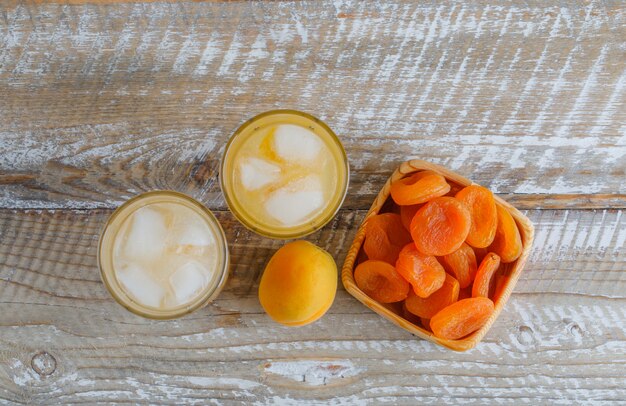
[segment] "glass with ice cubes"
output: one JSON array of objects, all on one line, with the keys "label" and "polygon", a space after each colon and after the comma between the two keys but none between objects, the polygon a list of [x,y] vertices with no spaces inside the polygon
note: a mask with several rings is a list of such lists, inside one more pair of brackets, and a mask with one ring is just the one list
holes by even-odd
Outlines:
[{"label": "glass with ice cubes", "polygon": [[103,281],[114,298],[125,307],[136,314],[149,318],[164,319],[179,317],[205,305],[217,296],[225,283],[228,272],[229,258],[226,240],[220,224],[209,210],[191,197],[172,191],[153,191],[134,197],[118,208],[110,217],[101,235],[98,253],[98,261]]},{"label": "glass with ice cubes", "polygon": [[349,180],[349,167],[345,151],[339,139],[326,124],[309,114],[293,110],[274,110],[259,115],[249,120],[237,129],[227,144],[221,164],[220,181],[225,198],[232,212],[246,227],[264,236],[284,239],[301,237],[317,230],[330,221],[338,211],[345,197]]}]

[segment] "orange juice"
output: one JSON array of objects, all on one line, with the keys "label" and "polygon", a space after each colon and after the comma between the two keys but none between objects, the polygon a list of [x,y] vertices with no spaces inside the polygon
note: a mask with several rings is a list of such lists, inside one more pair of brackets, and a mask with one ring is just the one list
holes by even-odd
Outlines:
[{"label": "orange juice", "polygon": [[341,205],[346,193],[349,176],[349,169],[346,154],[339,140],[329,127],[319,120],[307,114],[290,110],[278,110],[261,114],[243,124],[230,139],[223,157],[221,172],[221,186],[230,209],[244,225],[260,234],[276,238],[294,238],[308,234],[320,228],[334,216]]}]

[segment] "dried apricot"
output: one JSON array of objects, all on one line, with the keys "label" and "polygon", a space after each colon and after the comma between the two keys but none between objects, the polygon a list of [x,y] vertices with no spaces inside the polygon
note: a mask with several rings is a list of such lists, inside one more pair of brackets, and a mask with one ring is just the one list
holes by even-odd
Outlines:
[{"label": "dried apricot", "polygon": [[473,297],[472,296],[472,287],[471,285],[463,289],[460,289],[459,294],[458,300],[460,300]]},{"label": "dried apricot", "polygon": [[365,228],[365,239],[363,247],[369,259],[382,260],[390,264],[395,264],[399,253],[403,246],[411,241],[411,236],[404,227],[401,220],[400,215],[393,213],[384,213],[370,217],[367,221]]},{"label": "dried apricot", "polygon": [[[409,312],[406,306],[406,300],[402,305],[402,315],[404,319],[416,325],[420,325],[421,321],[419,317]],[[410,293],[410,288],[409,291]]]},{"label": "dried apricot", "polygon": [[488,253],[483,260],[478,268],[472,289],[472,297],[489,297],[489,293],[492,279],[500,264],[500,257],[494,253]]},{"label": "dried apricot", "polygon": [[448,179],[448,182],[450,186],[450,190],[446,195],[446,196],[455,197],[456,194],[462,189],[463,189],[463,186],[453,182],[450,182]]},{"label": "dried apricot", "polygon": [[418,211],[413,218],[410,227],[411,234],[418,250],[427,255],[431,255],[440,256],[447,255],[457,250],[463,243],[468,235],[471,223],[470,213],[463,203],[456,199],[451,197],[439,197],[432,200],[422,207]]},{"label": "dried apricot", "polygon": [[409,285],[398,273],[393,266],[384,261],[374,260],[368,260],[358,265],[354,272],[354,277],[357,285],[362,291],[375,300],[381,303],[391,303],[400,301],[406,299],[409,289]]},{"label": "dried apricot", "polygon": [[476,274],[477,264],[474,250],[467,244],[463,243],[459,249],[450,254],[440,257],[439,260],[447,272],[455,276],[461,288],[465,288],[472,284]]},{"label": "dried apricot", "polygon": [[458,300],[459,290],[459,284],[457,280],[450,275],[446,274],[444,282],[441,288],[436,291],[426,298],[422,298],[409,291],[405,304],[408,311],[420,317],[430,319],[437,313],[444,308]]},{"label": "dried apricot", "polygon": [[416,212],[424,205],[420,204],[415,204],[417,205],[400,206],[400,214],[402,223],[406,230],[410,230],[410,224]]},{"label": "dried apricot", "polygon": [[503,263],[507,263],[515,261],[521,254],[522,250],[522,245],[520,233],[515,221],[507,209],[499,205],[497,207],[498,222],[494,240],[490,246],[489,250],[499,255]]},{"label": "dried apricot", "polygon": [[479,264],[480,264],[489,251],[487,248],[479,248],[473,247],[476,258],[476,263]]},{"label": "dried apricot", "polygon": [[400,251],[396,265],[396,270],[404,279],[410,283],[416,295],[424,299],[442,287],[446,274],[444,269],[434,256],[425,255],[418,251],[413,243],[409,243]]},{"label": "dried apricot", "polygon": [[368,256],[367,255],[362,248],[358,253],[356,259],[356,263],[357,265],[368,260]]},{"label": "dried apricot", "polygon": [[475,297],[461,300],[450,305],[443,309],[430,319],[430,326],[434,334],[439,338],[456,340],[463,337],[481,328],[487,321],[493,313],[494,307],[493,303],[490,299],[483,297]]},{"label": "dried apricot", "polygon": [[492,192],[484,187],[477,185],[470,185],[458,192],[455,197],[464,203],[470,212],[471,220],[470,230],[468,235],[466,241],[470,246],[481,248],[489,246],[493,241],[495,235],[497,223],[497,217],[496,204]]},{"label": "dried apricot", "polygon": [[450,186],[443,176],[433,171],[426,170],[415,173],[410,176],[400,179],[392,183],[390,191],[392,197],[395,202],[400,205],[411,205],[424,203],[436,197],[442,196],[449,192]]},{"label": "dried apricot", "polygon": [[400,206],[395,203],[392,198],[387,198],[387,199],[381,207],[378,212],[378,214],[385,213],[391,213],[400,214]]},{"label": "dried apricot", "polygon": [[494,289],[493,298],[494,303],[498,303],[497,302],[503,294],[508,282],[509,277],[499,272],[495,275],[495,285]]}]

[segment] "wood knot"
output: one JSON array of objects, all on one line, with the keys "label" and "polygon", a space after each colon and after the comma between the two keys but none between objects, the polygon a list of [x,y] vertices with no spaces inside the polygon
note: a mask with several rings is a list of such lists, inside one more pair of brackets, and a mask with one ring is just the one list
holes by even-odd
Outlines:
[{"label": "wood knot", "polygon": [[31,361],[31,366],[34,371],[41,376],[48,376],[54,373],[56,369],[57,364],[56,360],[52,355],[45,351],[43,351],[34,355]]},{"label": "wood knot", "polygon": [[189,176],[197,185],[204,185],[217,176],[216,167],[213,162],[206,160],[201,161],[199,160],[194,162],[190,169]]},{"label": "wood knot", "polygon": [[519,331],[517,335],[517,339],[519,343],[525,346],[529,346],[533,344],[535,341],[534,331],[531,327],[524,325],[523,325],[519,327]]},{"label": "wood knot", "polygon": [[566,318],[562,320],[565,325],[568,332],[572,336],[577,339],[581,339],[583,335],[583,329],[574,321],[568,318]]}]

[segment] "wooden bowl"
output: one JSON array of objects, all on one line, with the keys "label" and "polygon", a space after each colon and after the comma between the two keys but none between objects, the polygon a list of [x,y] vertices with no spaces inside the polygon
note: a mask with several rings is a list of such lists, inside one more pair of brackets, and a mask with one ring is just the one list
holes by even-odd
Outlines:
[{"label": "wooden bowl", "polygon": [[452,184],[456,184],[463,188],[474,183],[470,180],[441,166],[420,160],[412,160],[402,163],[399,168],[394,171],[376,198],[359,228],[345,260],[342,270],[342,282],[347,291],[359,301],[380,315],[388,319],[400,327],[421,338],[438,344],[456,351],[465,351],[474,347],[481,341],[502,310],[518,280],[528,258],[534,237],[534,228],[530,220],[510,204],[494,195],[497,204],[507,209],[515,220],[520,232],[523,248],[520,257],[515,261],[500,268],[498,272],[503,269],[507,278],[501,292],[495,301],[495,310],[493,314],[484,326],[475,332],[461,339],[454,340],[438,338],[434,334],[415,324],[403,317],[401,304],[381,304],[368,296],[357,287],[354,278],[354,270],[365,236],[365,225],[370,218],[378,213],[390,199],[390,187],[393,182],[415,172],[425,170],[431,170],[441,174]]}]

